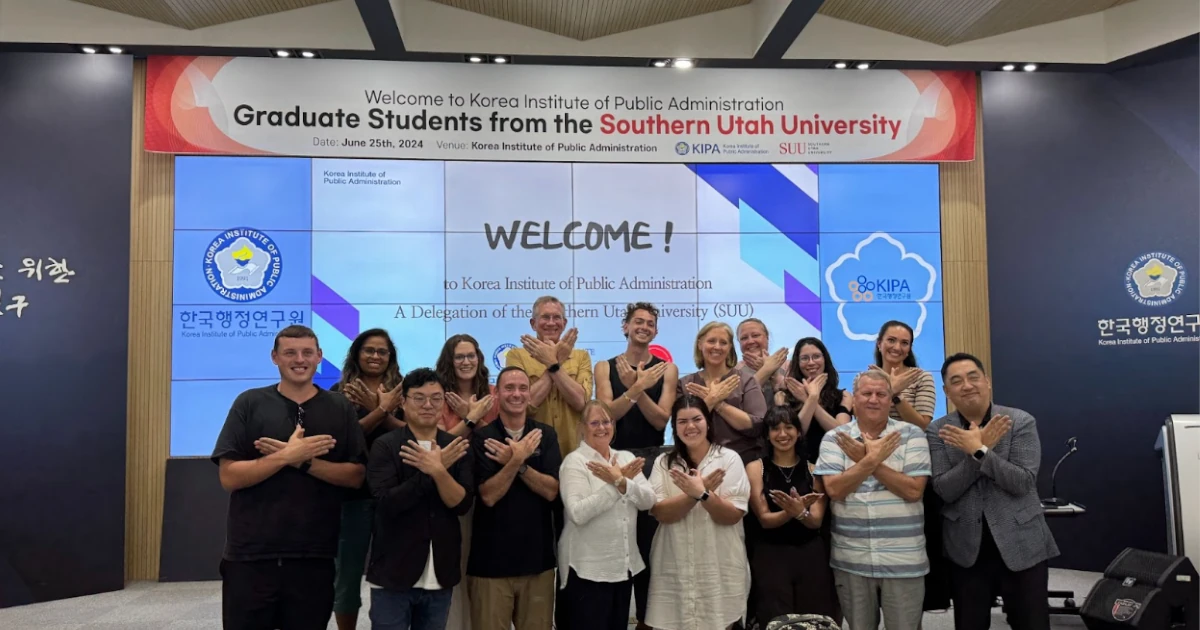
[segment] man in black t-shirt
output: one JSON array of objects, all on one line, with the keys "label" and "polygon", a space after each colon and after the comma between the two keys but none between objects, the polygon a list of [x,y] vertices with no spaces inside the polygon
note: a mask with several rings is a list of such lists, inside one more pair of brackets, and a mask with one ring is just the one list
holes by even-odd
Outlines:
[{"label": "man in black t-shirt", "polygon": [[551,506],[558,496],[558,474],[562,459],[557,435],[552,427],[535,421],[529,414],[530,378],[521,368],[507,367],[497,375],[496,393],[500,401],[499,420],[475,430],[472,436],[472,455],[478,492],[467,571],[472,629],[507,628],[514,624],[517,630],[551,630],[554,609],[555,533]]},{"label": "man in black t-shirt", "polygon": [[223,582],[223,623],[225,630],[324,630],[332,613],[334,569],[342,502],[347,488],[360,488],[365,476],[364,438],[353,407],[346,398],[315,386],[313,376],[322,356],[315,333],[305,326],[288,326],[277,334],[271,356],[281,375],[279,384],[244,391],[234,402],[213,450],[212,460],[219,465],[220,483],[231,494],[227,522],[227,538],[221,566]]},{"label": "man in black t-shirt", "polygon": [[[630,451],[646,461],[647,476],[664,443],[664,434],[676,397],[678,378],[678,366],[650,354],[649,346],[657,335],[658,308],[644,301],[627,305],[621,329],[628,341],[626,352],[606,361],[597,362],[594,369],[597,399],[608,404],[616,423],[612,448]],[[643,562],[649,567],[651,546],[657,527],[657,520],[647,512],[639,511],[637,518],[637,542]],[[644,628],[649,582],[651,571],[645,570],[634,577],[635,611],[640,628]]]}]

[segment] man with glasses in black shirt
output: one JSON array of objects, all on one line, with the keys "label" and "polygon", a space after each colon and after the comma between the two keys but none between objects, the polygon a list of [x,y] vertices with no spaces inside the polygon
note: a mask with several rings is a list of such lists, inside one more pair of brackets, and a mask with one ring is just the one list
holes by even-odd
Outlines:
[{"label": "man with glasses in black shirt", "polygon": [[244,391],[234,402],[213,450],[212,460],[219,465],[220,484],[231,493],[228,515],[226,544],[221,564],[223,621],[225,630],[323,630],[331,616],[334,592],[334,560],[337,550],[341,505],[348,488],[360,488],[365,476],[364,440],[354,408],[345,397],[323,390],[312,381],[322,356],[315,333],[305,326],[288,326],[277,334],[271,356],[281,375],[279,384]]},{"label": "man with glasses in black shirt", "polygon": [[454,588],[461,579],[462,540],[459,517],[467,513],[474,496],[470,458],[461,461],[468,451],[469,442],[438,429],[445,402],[445,389],[436,371],[421,367],[408,373],[401,382],[406,427],[386,434],[374,442],[368,464],[368,482],[378,503],[367,580],[372,585],[370,615],[373,630],[445,630]]}]

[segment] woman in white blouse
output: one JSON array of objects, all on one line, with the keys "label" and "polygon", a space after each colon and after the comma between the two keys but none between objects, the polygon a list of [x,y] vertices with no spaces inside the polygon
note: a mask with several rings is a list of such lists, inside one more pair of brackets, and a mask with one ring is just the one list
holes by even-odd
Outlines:
[{"label": "woman in white blouse", "polygon": [[703,400],[686,394],[676,402],[673,412],[675,450],[659,456],[654,464],[650,480],[658,500],[651,512],[660,523],[653,542],[651,554],[651,573],[646,624],[658,630],[723,630],[744,617],[750,579],[741,520],[747,511],[750,487],[740,456],[734,450],[714,444],[711,415]]},{"label": "woman in white blouse", "polygon": [[600,400],[591,400],[584,406],[579,434],[583,437],[581,444],[563,460],[559,474],[566,521],[559,543],[558,570],[562,588],[557,605],[566,607],[565,613],[572,630],[623,630],[627,628],[634,575],[645,569],[637,544],[636,527],[638,510],[648,510],[655,505],[655,493],[642,472],[645,460],[628,452],[610,449],[615,427],[609,407]]}]

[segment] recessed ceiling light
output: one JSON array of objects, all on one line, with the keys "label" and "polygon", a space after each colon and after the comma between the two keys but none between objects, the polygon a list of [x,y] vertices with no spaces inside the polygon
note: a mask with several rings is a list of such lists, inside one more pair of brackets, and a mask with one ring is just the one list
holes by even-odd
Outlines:
[{"label": "recessed ceiling light", "polygon": [[479,63],[483,62],[483,57],[479,55],[469,55],[466,60],[471,63]]},{"label": "recessed ceiling light", "polygon": [[291,55],[290,51],[281,49],[274,52],[276,57],[285,58]]},{"label": "recessed ceiling light", "polygon": [[690,69],[695,65],[693,60],[688,58],[676,58],[673,62],[673,67],[679,69]]},{"label": "recessed ceiling light", "polygon": [[306,51],[301,51],[300,54],[303,58],[311,59],[316,57],[316,53],[312,51]]},{"label": "recessed ceiling light", "polygon": [[1008,72],[1015,70],[1016,67],[1015,64],[1009,63],[1008,64],[1004,64],[1001,68],[1003,71]]},{"label": "recessed ceiling light", "polygon": [[1038,69],[1038,65],[1034,63],[1028,63],[1024,65],[1022,69],[1027,72],[1031,72]]},{"label": "recessed ceiling light", "polygon": [[839,61],[835,63],[833,67],[837,69],[844,69],[848,67],[848,66],[847,62],[843,61]]},{"label": "recessed ceiling light", "polygon": [[122,47],[117,46],[109,46],[108,51],[112,54],[120,54],[124,52]]},{"label": "recessed ceiling light", "polygon": [[493,56],[493,63],[502,64],[507,63],[508,61],[507,57],[503,56]]},{"label": "recessed ceiling light", "polygon": [[94,54],[98,51],[95,47],[89,46],[82,46],[81,49],[83,53],[90,54]]},{"label": "recessed ceiling light", "polygon": [[667,66],[668,62],[665,60],[657,60],[653,61],[653,66],[657,68],[662,68]]},{"label": "recessed ceiling light", "polygon": [[868,62],[859,62],[855,67],[860,70],[866,70],[870,68],[871,64]]}]

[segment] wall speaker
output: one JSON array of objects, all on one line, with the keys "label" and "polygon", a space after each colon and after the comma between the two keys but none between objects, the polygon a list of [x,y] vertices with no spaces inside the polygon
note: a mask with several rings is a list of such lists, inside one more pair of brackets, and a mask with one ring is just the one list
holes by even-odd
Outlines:
[{"label": "wall speaker", "polygon": [[1080,613],[1086,627],[1092,630],[1110,630],[1136,628],[1140,630],[1196,629],[1200,618],[1200,579],[1195,568],[1187,558],[1127,548],[1114,559],[1104,572],[1104,576],[1090,591]]}]

